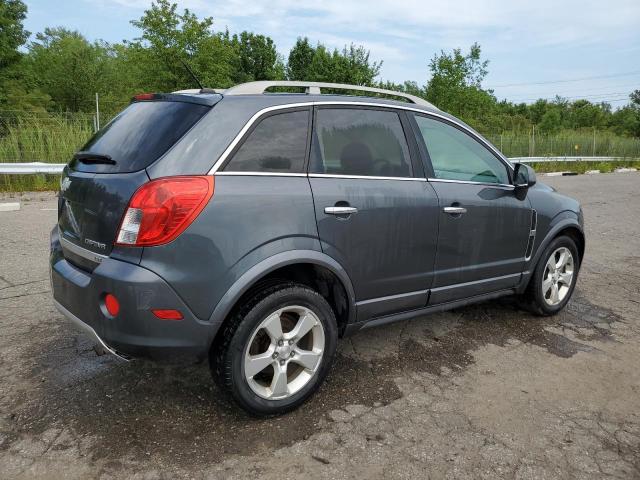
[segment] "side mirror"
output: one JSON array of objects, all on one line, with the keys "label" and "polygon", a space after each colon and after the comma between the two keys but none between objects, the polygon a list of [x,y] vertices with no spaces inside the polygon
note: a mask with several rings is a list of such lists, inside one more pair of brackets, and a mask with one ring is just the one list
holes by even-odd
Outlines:
[{"label": "side mirror", "polygon": [[536,184],[536,175],[534,170],[529,166],[525,164],[521,163],[515,163],[514,168],[513,183],[516,188],[526,189]]}]

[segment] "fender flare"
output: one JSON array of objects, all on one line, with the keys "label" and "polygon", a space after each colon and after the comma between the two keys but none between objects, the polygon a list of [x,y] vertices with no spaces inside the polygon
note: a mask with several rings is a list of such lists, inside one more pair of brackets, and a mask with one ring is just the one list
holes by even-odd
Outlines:
[{"label": "fender flare", "polygon": [[[569,227],[578,229],[581,234],[584,242],[585,237],[583,228],[580,224],[576,213],[570,210],[565,210],[565,211],[558,213],[551,221],[552,226],[546,234],[537,249],[535,253],[528,262],[527,268],[523,275],[519,290],[521,293],[526,287],[530,278],[538,263],[542,254],[551,241],[556,237],[559,232]],[[580,259],[581,263],[584,259]]]},{"label": "fender flare", "polygon": [[214,336],[236,303],[249,288],[257,281],[271,272],[288,265],[307,263],[318,265],[326,268],[336,275],[344,286],[348,299],[348,324],[355,320],[355,294],[352,283],[345,269],[333,258],[321,252],[312,250],[291,250],[276,254],[265,259],[253,266],[237,279],[220,300],[209,318],[209,322],[213,327]]}]

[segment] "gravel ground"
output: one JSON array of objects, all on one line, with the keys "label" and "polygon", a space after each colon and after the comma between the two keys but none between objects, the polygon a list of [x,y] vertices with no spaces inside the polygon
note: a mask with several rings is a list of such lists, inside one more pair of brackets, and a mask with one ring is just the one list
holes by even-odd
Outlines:
[{"label": "gravel ground", "polygon": [[55,221],[55,198],[50,194],[22,195],[20,212],[0,212],[0,392],[0,478],[272,478],[577,478],[640,478],[640,215],[640,173],[544,178],[549,183],[582,201],[586,219],[587,251],[575,295],[565,311],[555,317],[543,319],[529,315],[508,301],[492,302],[363,332],[341,342],[337,362],[324,387],[313,399],[293,414],[264,421],[248,418],[224,398],[212,383],[206,366],[169,366],[137,361],[127,365],[109,356],[97,356],[88,340],[76,333],[51,304],[47,272],[48,233]]}]

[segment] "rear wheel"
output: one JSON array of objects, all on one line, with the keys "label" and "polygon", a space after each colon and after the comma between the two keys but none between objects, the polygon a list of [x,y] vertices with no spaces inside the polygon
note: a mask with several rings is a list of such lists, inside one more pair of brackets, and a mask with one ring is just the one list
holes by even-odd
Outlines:
[{"label": "rear wheel", "polygon": [[338,335],[335,316],[331,307],[321,295],[306,286],[295,284],[281,284],[266,288],[258,293],[237,312],[222,333],[224,341],[211,353],[211,364],[214,377],[228,391],[239,405],[250,413],[261,416],[284,413],[297,407],[316,391],[326,376],[334,359]]},{"label": "rear wheel", "polygon": [[574,241],[570,237],[561,236],[554,239],[546,248],[540,258],[524,296],[526,306],[535,313],[542,315],[553,315],[560,311],[568,302],[575,288],[580,262],[578,251]]}]

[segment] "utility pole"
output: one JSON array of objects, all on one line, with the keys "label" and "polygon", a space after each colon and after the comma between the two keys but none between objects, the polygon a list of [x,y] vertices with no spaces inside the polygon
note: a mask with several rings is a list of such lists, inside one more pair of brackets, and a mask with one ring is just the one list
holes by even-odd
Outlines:
[{"label": "utility pole", "polygon": [[99,107],[99,96],[97,92],[96,92],[95,96],[96,108],[96,130],[97,132],[100,128],[100,124]]}]

